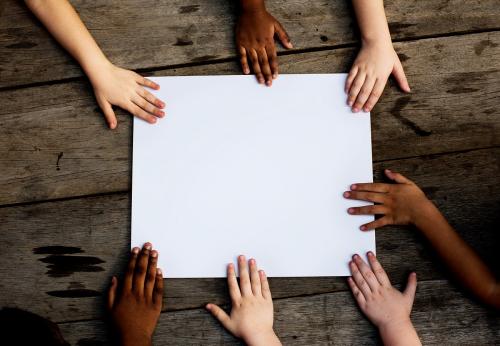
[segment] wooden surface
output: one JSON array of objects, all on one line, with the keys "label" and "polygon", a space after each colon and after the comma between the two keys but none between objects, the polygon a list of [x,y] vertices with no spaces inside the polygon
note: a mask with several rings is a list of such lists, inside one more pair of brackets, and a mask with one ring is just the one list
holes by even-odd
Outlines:
[{"label": "wooden surface", "polygon": [[[72,345],[99,345],[109,343],[103,318],[102,296],[112,275],[123,272],[130,240],[131,116],[119,110],[119,129],[110,132],[94,99],[91,87],[74,61],[56,44],[21,2],[4,0],[0,5],[0,238],[2,261],[0,268],[0,305],[24,308],[56,321]],[[408,96],[389,84],[372,114],[372,131],[375,180],[382,181],[381,171],[387,167],[403,172],[415,180],[499,275],[497,248],[500,204],[500,58],[500,8],[497,1],[430,0],[414,1],[393,0],[385,2],[393,39],[413,91]],[[150,75],[240,74],[234,51],[233,30],[236,9],[232,1],[221,0],[165,1],[71,1],[113,63]],[[449,277],[423,239],[414,230],[392,226],[377,232],[377,252],[394,283],[404,283],[407,274],[415,269],[420,281],[412,317],[424,344],[495,344],[500,338],[499,314],[483,308],[460,289]],[[270,280],[275,302],[277,331],[285,344],[371,344],[379,342],[375,329],[362,317],[342,278],[278,278]],[[347,1],[333,0],[294,1],[268,0],[268,8],[286,27],[296,48],[279,56],[281,73],[346,72],[355,57],[358,43],[355,21]],[[202,308],[206,302],[228,303],[225,281],[220,279],[166,280],[164,307],[154,344],[237,344]]]}]

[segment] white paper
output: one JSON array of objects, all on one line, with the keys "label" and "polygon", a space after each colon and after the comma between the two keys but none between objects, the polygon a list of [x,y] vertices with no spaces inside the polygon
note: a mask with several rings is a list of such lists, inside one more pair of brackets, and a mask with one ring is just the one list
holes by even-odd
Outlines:
[{"label": "white paper", "polygon": [[375,232],[361,232],[358,226],[373,220],[373,216],[351,216],[346,211],[348,207],[368,204],[344,199],[342,195],[353,182],[372,182],[370,113],[353,114],[347,105],[344,90],[345,74],[306,75],[280,75],[271,88],[259,85],[253,76],[207,76],[150,78],[162,86],[160,91],[151,91],[166,103],[166,116],[153,126],[135,117],[134,124],[132,206],[132,246],[140,246],[148,240],[159,252],[159,265],[169,278],[225,277],[227,263],[234,262],[239,254],[254,258],[267,275],[277,277],[320,276],[349,276],[348,263],[352,255],[375,251]]}]

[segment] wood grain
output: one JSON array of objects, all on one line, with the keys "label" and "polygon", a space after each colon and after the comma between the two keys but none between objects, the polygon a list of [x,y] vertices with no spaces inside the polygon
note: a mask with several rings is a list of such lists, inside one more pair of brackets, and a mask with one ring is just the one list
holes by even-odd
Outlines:
[{"label": "wood grain", "polygon": [[[74,0],[72,2],[98,43],[113,63],[131,69],[149,69],[182,64],[198,64],[202,62],[231,58],[235,57],[234,37],[233,33],[237,11],[234,0],[192,0],[188,2],[181,0],[144,0],[96,1]],[[43,82],[81,76],[82,72],[78,65],[51,37],[19,0],[5,0],[0,15],[0,87],[4,87]],[[500,28],[500,8],[496,0],[487,0],[467,2],[460,0],[422,0],[418,1],[386,0],[385,5],[389,24],[394,40]],[[296,49],[308,49],[338,45],[355,45],[357,23],[347,1],[339,0],[315,0],[306,2],[298,0],[276,0],[267,2],[268,9],[286,28]]]},{"label": "wood grain", "polygon": [[[3,105],[0,109],[0,204],[7,204],[121,191],[130,189],[132,120],[129,115],[119,111],[119,128],[113,132],[107,129],[102,115],[93,98],[92,91],[86,83],[73,82],[43,86],[0,92]],[[500,113],[497,105],[500,94],[500,32],[421,40],[396,44],[396,48],[403,58],[412,90],[412,94],[403,94],[394,86],[388,87],[372,114],[372,139],[374,160],[378,161],[429,154],[495,146],[500,145]],[[287,73],[320,73],[345,71],[354,55],[353,49],[336,50],[290,55],[282,58],[282,72]],[[201,75],[238,73],[238,66],[233,62],[158,71],[155,75]],[[477,47],[482,47],[479,55]]]},{"label": "wood grain", "polygon": [[[378,338],[376,330],[361,314],[349,292],[338,292],[319,295],[275,300],[275,329],[284,345],[355,345],[375,344]],[[419,282],[417,293],[411,319],[424,345],[453,344],[495,344],[500,337],[500,320],[497,314],[486,310],[467,298],[450,283],[442,280]],[[154,345],[232,345],[240,343],[230,335],[203,309],[162,313],[154,338]],[[104,323],[99,321],[87,321],[61,324],[62,333],[72,345],[101,344],[109,344]]]},{"label": "wood grain", "polygon": [[[102,315],[102,294],[106,290],[111,276],[122,273],[125,265],[130,242],[130,201],[128,193],[10,207],[0,208],[0,240],[3,258],[9,258],[0,265],[0,306],[7,305],[28,309],[59,322],[95,318]],[[496,232],[500,202],[500,147],[459,153],[408,159],[375,164],[375,179],[382,182],[380,172],[386,167],[403,172],[416,181],[443,211],[462,236],[476,248],[489,264],[495,263],[498,240]],[[422,279],[437,279],[446,275],[423,239],[413,231],[399,227],[392,227],[377,232],[377,250],[380,258],[394,282],[403,282],[410,271],[415,270]],[[166,308],[175,310],[200,307],[210,301],[221,303],[227,302],[226,287],[223,279],[166,280],[165,304]],[[271,278],[272,295],[277,298],[337,291],[347,289],[343,278]]]}]

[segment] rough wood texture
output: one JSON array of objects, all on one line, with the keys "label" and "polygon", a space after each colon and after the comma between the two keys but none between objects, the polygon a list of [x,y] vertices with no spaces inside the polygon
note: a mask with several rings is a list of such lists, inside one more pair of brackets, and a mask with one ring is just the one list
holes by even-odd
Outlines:
[{"label": "rough wood texture", "polygon": [[[35,87],[1,92],[2,106],[0,110],[0,164],[2,168],[0,179],[0,204],[6,204],[128,190],[130,186],[131,138],[131,116],[120,111],[118,130],[108,130],[89,86],[81,81],[61,84]],[[500,93],[500,66],[493,63],[500,54],[500,32],[420,40],[395,44],[403,60],[412,89],[412,94],[403,94],[393,86],[387,89],[372,114],[372,131],[374,160],[378,161],[406,157],[495,146],[500,144],[500,118],[497,103]],[[286,73],[320,73],[346,71],[354,54],[352,48],[284,56],[281,60],[282,71]],[[238,74],[237,63],[230,62],[211,65],[158,71],[155,75]]]},{"label": "rough wood texture", "polygon": [[[131,69],[154,68],[178,64],[197,63],[217,59],[231,58],[235,56],[233,29],[237,10],[234,1],[226,0],[158,1],[154,0],[100,1],[73,0],[73,4],[103,50],[114,63]],[[28,11],[20,0],[4,0],[0,12],[0,87],[19,85],[81,76],[82,72],[78,66],[55,42]],[[500,26],[500,8],[495,0],[470,1],[456,0],[422,0],[418,1],[386,0],[385,4],[390,28],[394,39],[405,39],[424,36],[492,29]],[[268,9],[287,29],[296,49],[305,49],[343,44],[354,44],[356,23],[347,1],[339,0],[290,1],[276,0],[267,2]]]},{"label": "rough wood texture", "polygon": [[[1,281],[0,286],[0,304],[21,307],[51,318],[58,322],[95,318],[101,315],[101,294],[106,289],[111,275],[121,273],[124,267],[130,242],[129,222],[130,200],[127,194],[116,194],[108,196],[95,197],[4,208],[0,209],[2,255],[9,259],[0,266]],[[500,148],[393,161],[375,164],[376,179],[381,181],[380,172],[387,166],[405,173],[414,179],[441,208],[458,230],[490,263],[494,263],[496,240],[495,227],[498,223],[498,211],[500,207],[500,159]],[[414,269],[422,279],[443,278],[443,272],[424,241],[414,232],[400,228],[389,228],[377,232],[378,255],[395,283],[404,281],[408,272]],[[187,280],[167,280],[165,297],[166,307],[170,309],[182,309],[199,307],[210,301],[217,302],[227,302],[225,282],[221,279]],[[271,279],[274,298],[330,292],[347,289],[342,278]]]},{"label": "rough wood texture", "polygon": [[[339,292],[306,297],[284,299],[275,301],[275,325],[277,333],[285,345],[347,345],[375,344],[378,337],[376,330],[359,312],[349,292]],[[489,312],[468,299],[452,285],[445,281],[427,281],[419,284],[412,315],[414,325],[424,345],[447,344],[492,344],[500,338],[500,320],[494,312]],[[231,345],[239,343],[219,326],[217,322],[203,309],[162,313],[154,340],[154,345]],[[108,344],[104,323],[99,321],[60,324],[62,331],[72,345],[95,345]]]}]

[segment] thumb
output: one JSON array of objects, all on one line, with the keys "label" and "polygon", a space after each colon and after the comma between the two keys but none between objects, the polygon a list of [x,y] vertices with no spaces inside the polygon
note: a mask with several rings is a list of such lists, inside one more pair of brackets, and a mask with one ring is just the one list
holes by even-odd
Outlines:
[{"label": "thumb", "polygon": [[412,306],[414,301],[417,284],[416,272],[415,274],[414,272],[409,275],[407,285],[405,289],[403,294],[408,298],[411,303]]},{"label": "thumb", "polygon": [[289,49],[293,48],[293,46],[287,33],[281,24],[277,21],[275,23],[275,31],[280,41],[285,48]]},{"label": "thumb", "polygon": [[211,312],[211,313],[224,327],[225,328],[232,333],[233,333],[231,320],[230,318],[225,311],[218,306],[214,304],[206,304],[206,309]]},{"label": "thumb", "polygon": [[407,93],[411,91],[404,70],[400,61],[397,57],[392,73],[399,86],[403,91]]},{"label": "thumb", "polygon": [[394,172],[388,169],[386,169],[385,172],[386,176],[390,179],[395,181],[398,183],[411,183],[411,181],[400,173]]},{"label": "thumb", "polygon": [[108,291],[107,301],[107,305],[109,311],[110,310],[113,308],[116,295],[117,287],[117,278],[114,276],[113,276],[111,281],[111,285]]},{"label": "thumb", "polygon": [[110,129],[115,129],[117,125],[117,120],[114,112],[110,103],[106,100],[99,97],[96,97],[98,103],[100,107],[103,112]]}]

